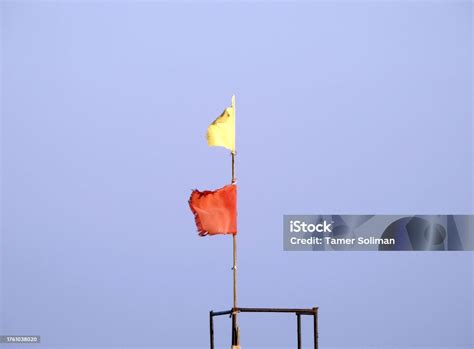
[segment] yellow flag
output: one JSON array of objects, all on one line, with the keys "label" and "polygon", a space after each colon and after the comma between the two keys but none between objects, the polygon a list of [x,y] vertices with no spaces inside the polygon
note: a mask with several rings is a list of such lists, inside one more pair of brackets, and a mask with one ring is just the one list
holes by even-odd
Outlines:
[{"label": "yellow flag", "polygon": [[209,146],[221,146],[235,152],[235,96],[232,96],[232,102],[231,107],[226,108],[222,114],[208,127],[207,134],[207,141]]}]

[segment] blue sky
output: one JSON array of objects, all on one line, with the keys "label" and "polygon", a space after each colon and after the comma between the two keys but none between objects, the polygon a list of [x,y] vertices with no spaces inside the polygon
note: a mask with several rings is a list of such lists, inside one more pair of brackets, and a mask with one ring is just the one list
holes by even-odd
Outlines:
[{"label": "blue sky", "polygon": [[[191,189],[215,189],[230,182],[230,155],[223,149],[208,148],[204,139],[207,126],[230,102],[231,94],[237,94],[237,180],[239,187],[239,297],[241,306],[321,307],[321,346],[357,347],[366,346],[407,348],[411,346],[469,347],[473,346],[473,253],[291,253],[282,251],[282,218],[284,214],[473,214],[472,133],[472,5],[469,1],[243,2],[6,2],[1,2],[2,56],[2,333],[41,334],[44,346],[207,346],[207,311],[231,307],[231,238],[225,236],[198,238],[187,202]],[[242,342],[254,346],[294,345],[294,318],[241,316]],[[221,345],[231,324],[223,320],[216,325]]]}]

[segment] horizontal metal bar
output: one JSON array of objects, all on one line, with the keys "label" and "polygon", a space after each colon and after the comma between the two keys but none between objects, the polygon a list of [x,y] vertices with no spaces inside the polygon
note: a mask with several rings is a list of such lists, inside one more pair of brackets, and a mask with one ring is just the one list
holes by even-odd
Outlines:
[{"label": "horizontal metal bar", "polygon": [[219,311],[217,312],[211,311],[211,316],[213,316],[228,315],[232,314],[232,310],[229,310],[225,311]]},{"label": "horizontal metal bar", "polygon": [[266,313],[264,312],[273,313],[294,313],[304,315],[313,315],[316,313],[318,308],[305,309],[291,308],[240,308],[235,309],[239,312],[259,312]]},{"label": "horizontal metal bar", "polygon": [[293,313],[303,315],[313,315],[317,313],[318,309],[317,307],[313,308],[306,309],[296,308],[241,308],[239,307],[234,309],[223,311],[215,311],[217,312],[212,311],[210,312],[211,316],[215,316],[228,315],[232,314],[233,311],[240,312],[244,313],[245,312],[271,313]]}]

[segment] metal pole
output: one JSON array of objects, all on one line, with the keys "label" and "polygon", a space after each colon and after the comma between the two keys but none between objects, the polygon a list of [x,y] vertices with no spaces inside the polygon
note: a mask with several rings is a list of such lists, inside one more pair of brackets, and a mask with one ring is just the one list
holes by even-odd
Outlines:
[{"label": "metal pole", "polygon": [[236,316],[237,308],[237,238],[235,233],[233,236],[233,309]]},{"label": "metal pole", "polygon": [[232,158],[232,183],[235,183],[235,153],[233,152],[231,152]]},{"label": "metal pole", "polygon": [[300,314],[296,314],[297,316],[297,348],[300,349],[302,348],[301,331],[301,316]]},{"label": "metal pole", "polygon": [[[237,304],[237,237],[235,233],[233,236],[233,291],[233,304],[234,312],[236,312]],[[236,153],[232,152],[232,183],[235,183],[235,154]]]},{"label": "metal pole", "polygon": [[210,311],[209,317],[210,327],[210,349],[214,349],[214,335],[213,318],[213,311]]},{"label": "metal pole", "polygon": [[[235,233],[233,236],[233,303],[232,326],[232,346],[240,349],[240,336],[237,319],[237,265],[237,237]],[[236,183],[235,174],[235,151],[231,151],[232,163],[232,184]],[[234,123],[236,110],[235,105],[235,94],[232,98],[232,108],[234,115]]]},{"label": "metal pole", "polygon": [[318,349],[318,308],[313,308],[314,314],[313,316],[314,320],[314,324],[313,322],[314,328],[314,349]]},{"label": "metal pole", "polygon": [[236,345],[237,338],[236,325],[236,321],[235,314],[234,311],[231,316],[231,325],[232,327],[231,332],[231,343],[233,349],[237,344]]}]

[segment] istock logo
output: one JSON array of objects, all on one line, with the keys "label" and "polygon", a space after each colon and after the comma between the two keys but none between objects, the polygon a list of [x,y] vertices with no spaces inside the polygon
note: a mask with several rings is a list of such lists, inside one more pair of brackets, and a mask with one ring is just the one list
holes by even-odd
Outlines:
[{"label": "istock logo", "polygon": [[290,220],[290,232],[296,232],[294,233],[303,232],[307,232],[311,233],[315,232],[324,233],[332,233],[332,222],[330,223],[324,220],[322,223],[315,224],[309,223],[307,223],[303,221],[296,220],[292,220],[291,222]]}]

